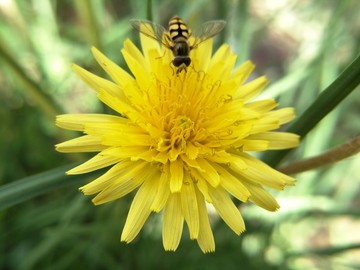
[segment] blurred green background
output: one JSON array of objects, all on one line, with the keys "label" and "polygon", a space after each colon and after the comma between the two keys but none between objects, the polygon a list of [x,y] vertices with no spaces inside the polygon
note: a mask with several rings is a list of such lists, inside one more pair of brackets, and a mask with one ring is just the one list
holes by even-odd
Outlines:
[{"label": "blurred green background", "polygon": [[[149,18],[164,25],[171,16],[178,14],[194,29],[206,20],[223,19],[228,22],[226,29],[216,38],[216,45],[226,41],[238,55],[238,64],[250,58],[257,66],[253,76],[267,75],[272,82],[260,97],[275,97],[280,103],[280,107],[293,106],[300,116],[322,90],[331,83],[358,54],[360,45],[360,0],[339,0],[213,1],[208,0],[120,1],[70,1],[0,0],[0,191],[10,187],[21,195],[3,196],[0,215],[0,269],[325,269],[360,269],[360,190],[359,155],[321,169],[296,175],[297,185],[275,195],[282,207],[277,213],[269,213],[250,204],[240,206],[248,230],[238,238],[216,215],[210,212],[216,243],[216,253],[204,255],[186,231],[176,253],[163,251],[161,239],[161,220],[156,216],[152,216],[135,241],[131,245],[118,242],[132,196],[97,207],[78,191],[78,187],[96,177],[94,174],[77,177],[63,176],[68,164],[84,161],[88,156],[81,154],[61,154],[54,151],[55,144],[78,135],[54,127],[54,115],[64,113],[99,113],[107,110],[97,99],[95,93],[77,78],[69,67],[75,63],[101,76],[105,76],[90,53],[91,46],[95,46],[122,67],[126,67],[120,52],[124,40],[128,37],[138,43],[138,33],[130,28],[128,21],[132,18]],[[287,161],[317,155],[358,135],[360,128],[359,114],[360,102],[360,91],[354,91],[311,132]]]}]

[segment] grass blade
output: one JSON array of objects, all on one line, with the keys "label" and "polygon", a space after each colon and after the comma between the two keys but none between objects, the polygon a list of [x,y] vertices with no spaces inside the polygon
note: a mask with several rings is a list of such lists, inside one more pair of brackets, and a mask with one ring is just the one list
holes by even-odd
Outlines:
[{"label": "grass blade", "polygon": [[[298,134],[303,139],[306,135],[312,129],[329,113],[360,84],[360,54],[340,75],[335,81],[328,86],[310,106],[286,131]],[[271,166],[276,167],[281,161],[291,150],[285,150],[281,151],[269,151],[262,160]]]}]

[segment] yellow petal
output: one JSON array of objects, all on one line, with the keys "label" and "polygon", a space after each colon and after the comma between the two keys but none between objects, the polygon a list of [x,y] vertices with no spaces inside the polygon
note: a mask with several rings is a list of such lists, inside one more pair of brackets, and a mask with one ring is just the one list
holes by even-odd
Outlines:
[{"label": "yellow petal", "polygon": [[115,165],[109,170],[104,174],[96,179],[78,189],[86,195],[94,194],[100,192],[105,189],[112,185],[121,183],[123,181],[128,180],[138,175],[140,170],[147,164],[144,162],[134,162],[127,160],[123,160]]},{"label": "yellow petal", "polygon": [[224,189],[220,186],[216,188],[209,187],[209,193],[212,199],[214,207],[220,216],[224,221],[236,234],[240,235],[245,229],[245,225],[241,215],[239,211],[232,201],[231,199]]},{"label": "yellow petal", "polygon": [[[86,123],[82,126],[84,126],[84,132],[92,135],[103,136],[107,134],[111,135],[111,134],[115,133],[115,134],[120,136],[126,134],[133,136],[131,135],[142,135],[147,134],[145,131],[138,126],[133,124],[129,119],[127,119],[123,121],[112,122],[108,121],[108,122],[104,121],[102,122]],[[117,117],[121,120],[123,118]]]},{"label": "yellow petal", "polygon": [[245,202],[249,199],[250,195],[250,193],[247,189],[242,183],[240,179],[237,178],[228,171],[227,168],[216,164],[216,168],[220,175],[221,179],[221,186],[228,192],[240,201]]},{"label": "yellow petal", "polygon": [[145,146],[121,146],[119,147],[115,147],[112,149],[116,149],[118,150],[114,150],[111,155],[122,158],[129,158],[133,161],[139,160],[142,155],[143,154],[148,151],[149,151],[149,147]]},{"label": "yellow petal", "polygon": [[279,119],[279,123],[282,124],[288,123],[289,122],[294,119],[296,115],[295,114],[294,108],[284,108],[269,112],[266,115],[270,117],[277,118]]},{"label": "yellow petal", "polygon": [[279,209],[280,207],[276,200],[266,191],[259,185],[257,184],[253,184],[246,181],[245,183],[244,183],[248,190],[250,191],[251,195],[249,200],[259,206],[269,211],[275,211]]},{"label": "yellow petal", "polygon": [[191,51],[190,54],[191,59],[194,61],[195,70],[200,70],[206,72],[207,69],[211,58],[213,41],[212,39],[208,39],[207,41],[201,43],[196,49]]},{"label": "yellow petal", "polygon": [[165,250],[170,251],[175,251],[179,244],[181,238],[183,227],[184,218],[182,214],[180,194],[178,193],[172,193],[169,197],[168,201],[164,209],[164,214],[162,227],[162,231],[163,245]]},{"label": "yellow petal", "polygon": [[221,80],[223,81],[228,79],[232,70],[233,67],[236,61],[236,55],[230,51],[230,49],[228,45],[224,44],[217,50],[211,59],[208,68],[206,76],[210,78],[214,81]]},{"label": "yellow petal", "polygon": [[197,161],[203,171],[200,173],[203,174],[208,183],[214,187],[216,187],[219,185],[220,181],[220,177],[218,173],[214,167],[213,168],[212,163],[208,162],[207,160],[203,158],[198,158]]},{"label": "yellow petal", "polygon": [[177,160],[182,151],[183,150],[179,147],[172,147],[168,153],[169,159],[172,162]]},{"label": "yellow petal", "polygon": [[98,95],[98,97],[101,101],[114,110],[127,117],[133,123],[135,123],[141,127],[142,127],[146,128],[148,120],[144,119],[142,114],[135,110],[134,107],[127,103],[110,95],[105,91],[101,90]]},{"label": "yellow petal", "polygon": [[[224,163],[228,163],[231,161],[232,155],[224,150],[220,150],[218,151],[213,151],[211,155],[206,156],[209,161],[212,162],[213,165],[217,163],[221,163],[220,164]],[[213,167],[217,168],[216,166]]]},{"label": "yellow petal", "polygon": [[93,55],[101,66],[114,81],[119,85],[121,89],[124,89],[127,85],[135,82],[133,78],[128,73],[113,62],[109,59],[107,57],[94,47],[93,46],[92,51]]},{"label": "yellow petal", "polygon": [[268,83],[268,79],[264,76],[262,76],[240,87],[234,97],[236,99],[241,99],[246,101],[258,95],[265,87]]},{"label": "yellow petal", "polygon": [[[242,123],[235,126],[229,127],[225,134],[224,135],[220,134],[219,135],[221,139],[221,146],[228,146],[228,145],[233,148],[239,148],[244,145],[243,140],[244,138],[248,137],[252,129],[252,124],[247,121]],[[214,156],[211,156],[210,160],[214,160]],[[224,163],[225,158],[221,163]],[[215,144],[214,147],[216,147]]]},{"label": "yellow petal", "polygon": [[226,160],[228,160],[227,165],[230,165],[230,168],[235,171],[242,171],[247,169],[248,167],[248,166],[242,158],[237,152],[233,153],[232,153],[230,157]]},{"label": "yellow petal", "polygon": [[124,43],[124,48],[128,53],[129,54],[142,66],[146,66],[148,64],[146,61],[146,60],[141,52],[134,44],[131,40],[127,39],[126,39]]},{"label": "yellow petal", "polygon": [[213,67],[215,66],[220,62],[224,61],[230,54],[230,49],[229,45],[225,44],[222,44],[219,49],[215,52],[210,61],[209,67],[207,73],[211,73],[212,69],[215,70],[217,70]]},{"label": "yellow petal", "polygon": [[237,85],[241,85],[249,76],[253,70],[254,70],[255,66],[251,61],[245,61],[245,62],[240,65],[240,66],[236,68],[232,74],[232,78],[238,78],[239,80],[239,84]]},{"label": "yellow petal", "polygon": [[[204,124],[204,127],[207,127],[208,132],[212,133],[228,127],[230,126],[232,129],[233,124],[237,121],[240,116],[238,111],[228,111],[217,115],[216,117],[212,117],[210,123],[212,124],[208,126],[208,128],[206,124]],[[231,128],[227,129],[230,130],[230,129]],[[231,133],[231,131],[228,132]]]},{"label": "yellow petal", "polygon": [[189,170],[191,171],[192,178],[194,178],[197,187],[201,192],[205,198],[207,202],[212,203],[212,200],[209,194],[208,189],[208,185],[207,181],[197,170],[193,169]]},{"label": "yellow petal", "polygon": [[136,194],[132,202],[123,230],[121,237],[121,241],[127,242],[128,243],[132,241],[137,235],[143,226],[149,216],[151,212],[150,206],[151,206],[155,196],[157,185],[154,185],[152,180],[158,176],[158,173],[152,175],[147,179],[144,182]]},{"label": "yellow petal", "polygon": [[69,140],[65,142],[55,145],[57,151],[66,153],[73,152],[98,152],[103,150],[107,148],[109,146],[104,146],[101,141],[101,137],[94,136],[90,135],[86,135],[70,140]]},{"label": "yellow petal", "polygon": [[284,174],[283,174],[257,159],[252,157],[245,153],[238,153],[238,156],[248,165],[247,169],[243,170],[237,170],[232,165],[231,169],[233,170],[242,177],[250,181],[276,189],[281,190],[287,185],[294,185],[294,179]]},{"label": "yellow petal", "polygon": [[160,46],[159,42],[143,34],[140,34],[140,37],[141,45],[145,58],[148,61],[146,62],[150,62],[150,60],[148,56],[148,52],[154,49],[160,51]]},{"label": "yellow petal", "polygon": [[73,63],[72,68],[83,81],[89,86],[97,92],[99,92],[101,88],[102,89],[106,91],[111,95],[120,98],[124,98],[123,92],[122,88],[114,83],[108,80],[102,78],[93,74],[82,68],[74,64]]},{"label": "yellow petal", "polygon": [[120,124],[124,124],[129,122],[128,119],[116,116],[103,114],[66,114],[64,115],[58,115],[56,118],[56,125],[62,128],[70,130],[84,131],[85,124],[93,123],[104,123],[117,125]]},{"label": "yellow petal", "polygon": [[199,171],[203,172],[204,170],[203,171],[197,161],[197,159],[191,159],[186,155],[181,155],[181,158],[186,164],[187,165],[190,167],[198,169]]},{"label": "yellow petal", "polygon": [[135,76],[137,85],[141,91],[146,91],[150,86],[151,81],[151,77],[148,73],[145,66],[143,66],[124,49],[121,51],[126,62],[133,75]]},{"label": "yellow petal", "polygon": [[260,140],[267,140],[269,149],[278,150],[292,148],[298,146],[299,142],[299,136],[295,134],[291,133],[283,132],[265,132],[261,133],[255,134],[249,136],[248,139],[257,141]]},{"label": "yellow petal", "polygon": [[170,189],[172,193],[176,192],[180,192],[181,188],[183,184],[183,164],[181,159],[179,159],[172,162],[170,162]]},{"label": "yellow petal", "polygon": [[201,249],[204,253],[213,252],[215,251],[215,243],[213,235],[209,221],[208,215],[204,199],[204,197],[201,193],[196,187],[195,189],[197,202],[199,214],[199,234],[197,240],[198,243]]},{"label": "yellow petal", "polygon": [[189,159],[193,160],[198,156],[199,152],[199,147],[196,147],[191,141],[187,141],[186,150],[186,154],[189,158]]},{"label": "yellow petal", "polygon": [[233,100],[233,98],[239,86],[242,82],[242,77],[244,76],[238,76],[234,77],[230,76],[230,77],[228,80],[222,81],[221,88],[223,92],[224,96],[225,97],[229,99],[225,100],[224,99],[224,103],[226,100],[227,102]]},{"label": "yellow petal", "polygon": [[103,135],[103,144],[107,145],[120,146],[134,146],[132,145],[141,146],[148,146],[148,147],[152,145],[152,138],[147,134],[140,134],[128,132],[127,134],[123,134],[122,130],[119,132],[110,132]]},{"label": "yellow petal", "polygon": [[279,118],[274,117],[269,115],[259,118],[257,121],[254,121],[252,126],[251,133],[252,134],[254,134],[276,129],[280,127],[280,123]]},{"label": "yellow petal", "polygon": [[264,151],[268,149],[269,149],[269,142],[265,140],[255,140],[243,139],[242,141],[241,139],[243,151]]},{"label": "yellow petal", "polygon": [[249,103],[246,104],[245,107],[259,113],[265,113],[273,109],[278,105],[275,101],[274,99],[267,99],[265,100],[261,100]]},{"label": "yellow petal", "polygon": [[149,87],[145,88],[146,90],[151,86],[149,80],[146,84],[144,80],[141,80],[141,83],[138,82],[137,84],[131,84],[126,87],[126,92],[124,92],[124,95],[126,95],[126,99],[130,105],[131,103],[134,108],[138,108],[151,110],[151,108],[152,108],[147,99],[144,98],[144,93],[144,87]]},{"label": "yellow petal", "polygon": [[141,184],[144,180],[143,173],[144,175],[144,168],[146,164],[145,162],[141,162],[137,163],[131,162],[133,163],[118,164],[112,168],[106,173],[100,177],[79,189],[86,195],[95,194],[93,193],[101,192],[91,201],[96,205],[105,203],[119,198],[129,193]]},{"label": "yellow petal", "polygon": [[159,180],[158,188],[156,192],[156,195],[151,207],[151,210],[158,213],[159,212],[162,210],[166,203],[170,194],[169,178],[168,173],[164,172],[163,172],[160,177]]},{"label": "yellow petal", "polygon": [[153,161],[157,161],[163,164],[166,164],[169,160],[169,156],[168,158],[167,152],[158,152],[156,156],[153,157]]},{"label": "yellow petal", "polygon": [[197,239],[199,234],[199,212],[196,197],[194,185],[192,180],[187,173],[185,176],[185,181],[183,185],[182,186],[180,196],[181,194],[181,202],[182,210],[184,217],[189,229],[190,235],[190,239]]},{"label": "yellow petal", "polygon": [[67,170],[67,174],[73,175],[74,174],[81,174],[91,172],[99,169],[104,168],[119,162],[121,161],[121,158],[106,155],[105,156],[103,152],[101,152],[95,156],[87,161],[76,167],[68,171]]}]

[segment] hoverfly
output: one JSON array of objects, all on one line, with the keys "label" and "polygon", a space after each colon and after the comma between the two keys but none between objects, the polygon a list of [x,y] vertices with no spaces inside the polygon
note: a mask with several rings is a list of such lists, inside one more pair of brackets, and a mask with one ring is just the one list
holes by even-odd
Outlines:
[{"label": "hoverfly", "polygon": [[199,44],[221,32],[225,26],[226,22],[222,20],[216,20],[205,22],[202,27],[200,37],[196,37],[194,42],[190,45],[189,39],[191,35],[191,31],[180,17],[175,16],[169,20],[168,27],[168,31],[162,26],[156,23],[147,20],[135,19],[130,20],[130,24],[138,31],[151,38],[156,40],[172,51],[174,58],[172,63],[177,69],[177,74],[184,70],[190,65],[191,61],[189,55],[191,50],[195,49]]}]

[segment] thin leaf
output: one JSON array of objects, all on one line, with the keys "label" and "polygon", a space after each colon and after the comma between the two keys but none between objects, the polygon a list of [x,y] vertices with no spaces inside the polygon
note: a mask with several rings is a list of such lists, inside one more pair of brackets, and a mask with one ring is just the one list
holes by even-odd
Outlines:
[{"label": "thin leaf", "polygon": [[[328,86],[310,106],[286,131],[298,134],[303,139],[309,131],[310,131],[346,97],[359,85],[360,81],[360,54],[339,76],[333,83]],[[291,150],[283,150],[285,151],[268,152],[262,160],[271,166],[276,167],[280,162]]]},{"label": "thin leaf", "polygon": [[101,173],[101,171],[84,175],[74,176],[69,176],[65,174],[66,171],[75,166],[74,164],[64,166],[42,173],[33,176],[27,177],[22,179],[0,187],[0,210],[2,210],[23,202],[31,199],[35,197],[49,192],[56,189],[67,186],[79,186],[83,183],[85,179],[94,178]]},{"label": "thin leaf", "polygon": [[146,11],[147,15],[146,16],[147,20],[152,21],[153,19],[153,15],[152,4],[152,0],[147,0],[147,7]]}]

